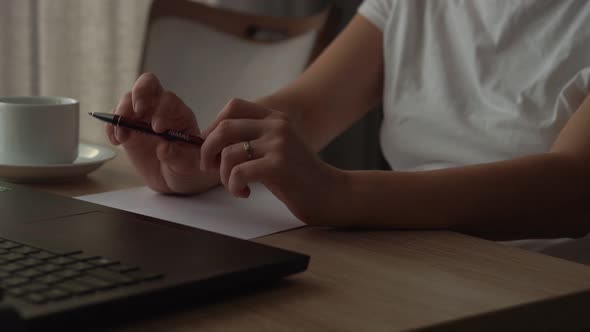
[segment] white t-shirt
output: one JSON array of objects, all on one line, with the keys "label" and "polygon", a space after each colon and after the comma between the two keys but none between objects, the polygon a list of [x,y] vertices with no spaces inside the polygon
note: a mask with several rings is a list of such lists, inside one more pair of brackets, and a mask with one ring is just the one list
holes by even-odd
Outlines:
[{"label": "white t-shirt", "polygon": [[[384,117],[380,137],[383,154],[394,170],[412,171],[433,169],[503,160],[531,154],[547,152],[570,116],[576,111],[588,92],[590,70],[590,0],[365,0],[358,12],[383,31],[385,73],[383,97]],[[530,249],[543,249],[549,242],[530,242]]]},{"label": "white t-shirt", "polygon": [[502,160],[548,151],[562,128],[586,95],[590,70],[590,0],[366,0],[358,11],[383,31],[385,74],[383,97],[384,117],[380,137],[384,156],[395,170],[425,170]]}]

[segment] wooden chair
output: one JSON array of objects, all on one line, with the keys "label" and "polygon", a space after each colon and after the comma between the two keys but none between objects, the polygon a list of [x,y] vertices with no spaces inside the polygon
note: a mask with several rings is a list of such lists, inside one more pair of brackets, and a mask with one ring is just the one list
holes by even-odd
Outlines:
[{"label": "wooden chair", "polygon": [[186,0],[155,0],[152,5],[145,37],[143,56],[140,66],[140,72],[153,72],[160,78],[164,86],[181,97],[197,116],[201,129],[206,127],[230,98],[237,97],[251,100],[272,92],[297,77],[328,42],[333,33],[334,17],[329,6],[312,15],[304,17],[280,17],[256,14],[209,6],[205,4]]}]

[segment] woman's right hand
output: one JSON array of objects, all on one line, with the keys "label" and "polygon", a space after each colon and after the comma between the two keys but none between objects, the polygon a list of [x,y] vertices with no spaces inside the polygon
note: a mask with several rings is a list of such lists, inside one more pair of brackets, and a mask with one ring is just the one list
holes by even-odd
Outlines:
[{"label": "woman's right hand", "polygon": [[[134,166],[142,176],[150,188],[158,192],[167,193],[189,194],[202,192],[219,183],[219,172],[201,172],[200,167],[200,148],[185,143],[167,141],[159,137],[144,134],[120,127],[107,124],[105,129],[112,144],[123,146]],[[199,135],[200,131],[194,114],[183,102],[180,98],[173,93],[164,89],[156,76],[150,73],[145,73],[138,78],[131,91],[123,95],[117,107],[113,110],[115,114],[150,123],[154,131],[161,132],[168,130],[174,130],[193,135]]]}]

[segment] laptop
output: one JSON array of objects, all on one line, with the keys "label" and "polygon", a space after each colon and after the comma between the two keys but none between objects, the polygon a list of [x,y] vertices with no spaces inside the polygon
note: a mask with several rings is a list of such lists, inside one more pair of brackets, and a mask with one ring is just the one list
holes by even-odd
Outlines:
[{"label": "laptop", "polygon": [[149,310],[157,312],[181,304],[193,305],[255,287],[267,285],[272,281],[307,269],[309,256],[132,213],[27,188],[0,181],[0,287],[2,294],[0,301],[0,330],[5,331],[25,331],[48,330],[53,326],[66,327],[119,320],[124,316],[141,316]]}]

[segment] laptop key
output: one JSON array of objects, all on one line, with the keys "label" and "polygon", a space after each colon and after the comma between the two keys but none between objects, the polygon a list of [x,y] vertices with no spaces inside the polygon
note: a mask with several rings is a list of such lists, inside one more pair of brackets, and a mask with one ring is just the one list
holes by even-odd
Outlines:
[{"label": "laptop key", "polygon": [[0,265],[0,271],[3,271],[11,273],[22,269],[26,268],[26,267],[20,264],[16,263],[8,263],[10,264],[6,264]]},{"label": "laptop key", "polygon": [[66,256],[58,256],[54,258],[48,260],[48,262],[59,265],[65,265],[70,264],[75,262],[75,260]]},{"label": "laptop key", "polygon": [[20,286],[26,291],[24,292],[30,293],[43,291],[49,288],[49,286],[44,284],[33,282]]},{"label": "laptop key", "polygon": [[11,249],[12,253],[13,252],[24,254],[30,254],[40,252],[40,250],[35,248],[26,246],[21,246],[23,247],[19,247]]},{"label": "laptop key", "polygon": [[110,281],[103,280],[92,276],[83,276],[74,279],[75,281],[80,282],[87,285],[97,289],[102,290],[116,287],[116,284]]},{"label": "laptop key", "polygon": [[29,254],[29,256],[37,259],[44,260],[50,259],[55,257],[58,255],[45,251],[40,251],[38,252]]},{"label": "laptop key", "polygon": [[7,289],[12,287],[21,285],[27,283],[30,279],[28,278],[20,277],[14,276],[16,277],[11,277],[3,279],[0,282],[0,287]]},{"label": "laptop key", "polygon": [[5,249],[10,249],[15,248],[23,246],[22,245],[15,242],[9,241],[5,241],[1,243],[0,244],[0,248]]},{"label": "laptop key", "polygon": [[14,273],[16,274],[14,275],[28,278],[32,278],[37,277],[44,274],[45,273],[37,269],[32,268],[30,269],[21,270]]},{"label": "laptop key", "polygon": [[118,264],[119,262],[107,259],[108,258],[98,257],[100,258],[90,260],[89,263],[90,263],[96,266],[100,266],[103,267]]},{"label": "laptop key", "polygon": [[123,274],[117,272],[102,268],[91,270],[87,272],[88,275],[99,278],[103,280],[107,280],[120,285],[130,285],[138,282],[138,280],[131,277],[127,275]]},{"label": "laptop key", "polygon": [[43,293],[43,294],[48,300],[55,301],[64,299],[70,297],[71,295],[68,291],[56,288],[47,291]]},{"label": "laptop key", "polygon": [[95,291],[95,288],[87,284],[82,283],[74,280],[69,280],[62,283],[56,285],[56,288],[57,287],[64,290],[76,295],[81,295],[90,293]]},{"label": "laptop key", "polygon": [[44,296],[40,294],[36,293],[30,293],[32,294],[28,294],[23,298],[27,301],[34,304],[42,304],[46,302],[47,302],[47,298]]},{"label": "laptop key", "polygon": [[26,292],[24,288],[19,287],[16,287],[8,289],[6,293],[10,296],[17,297],[23,296]]},{"label": "laptop key", "polygon": [[37,266],[44,263],[40,260],[35,258],[28,257],[24,259],[19,261],[18,262],[18,263],[28,267],[32,267]]},{"label": "laptop key", "polygon": [[49,263],[45,263],[45,264],[37,266],[36,268],[41,271],[47,273],[54,272],[52,271],[60,270],[62,267],[58,265]]},{"label": "laptop key", "polygon": [[95,266],[87,263],[85,262],[77,262],[66,266],[70,269],[72,269],[78,271],[83,271],[95,268]]},{"label": "laptop key", "polygon": [[51,285],[52,284],[58,283],[66,279],[58,275],[52,274],[48,274],[43,276],[42,276],[35,279],[35,281],[45,284]]},{"label": "laptop key", "polygon": [[9,262],[12,261],[17,261],[26,258],[26,256],[22,254],[13,252],[9,252],[3,255],[2,254],[2,259]]},{"label": "laptop key", "polygon": [[75,277],[80,276],[81,272],[75,270],[67,269],[65,270],[63,270],[54,272],[54,274],[65,279],[70,279]]}]

